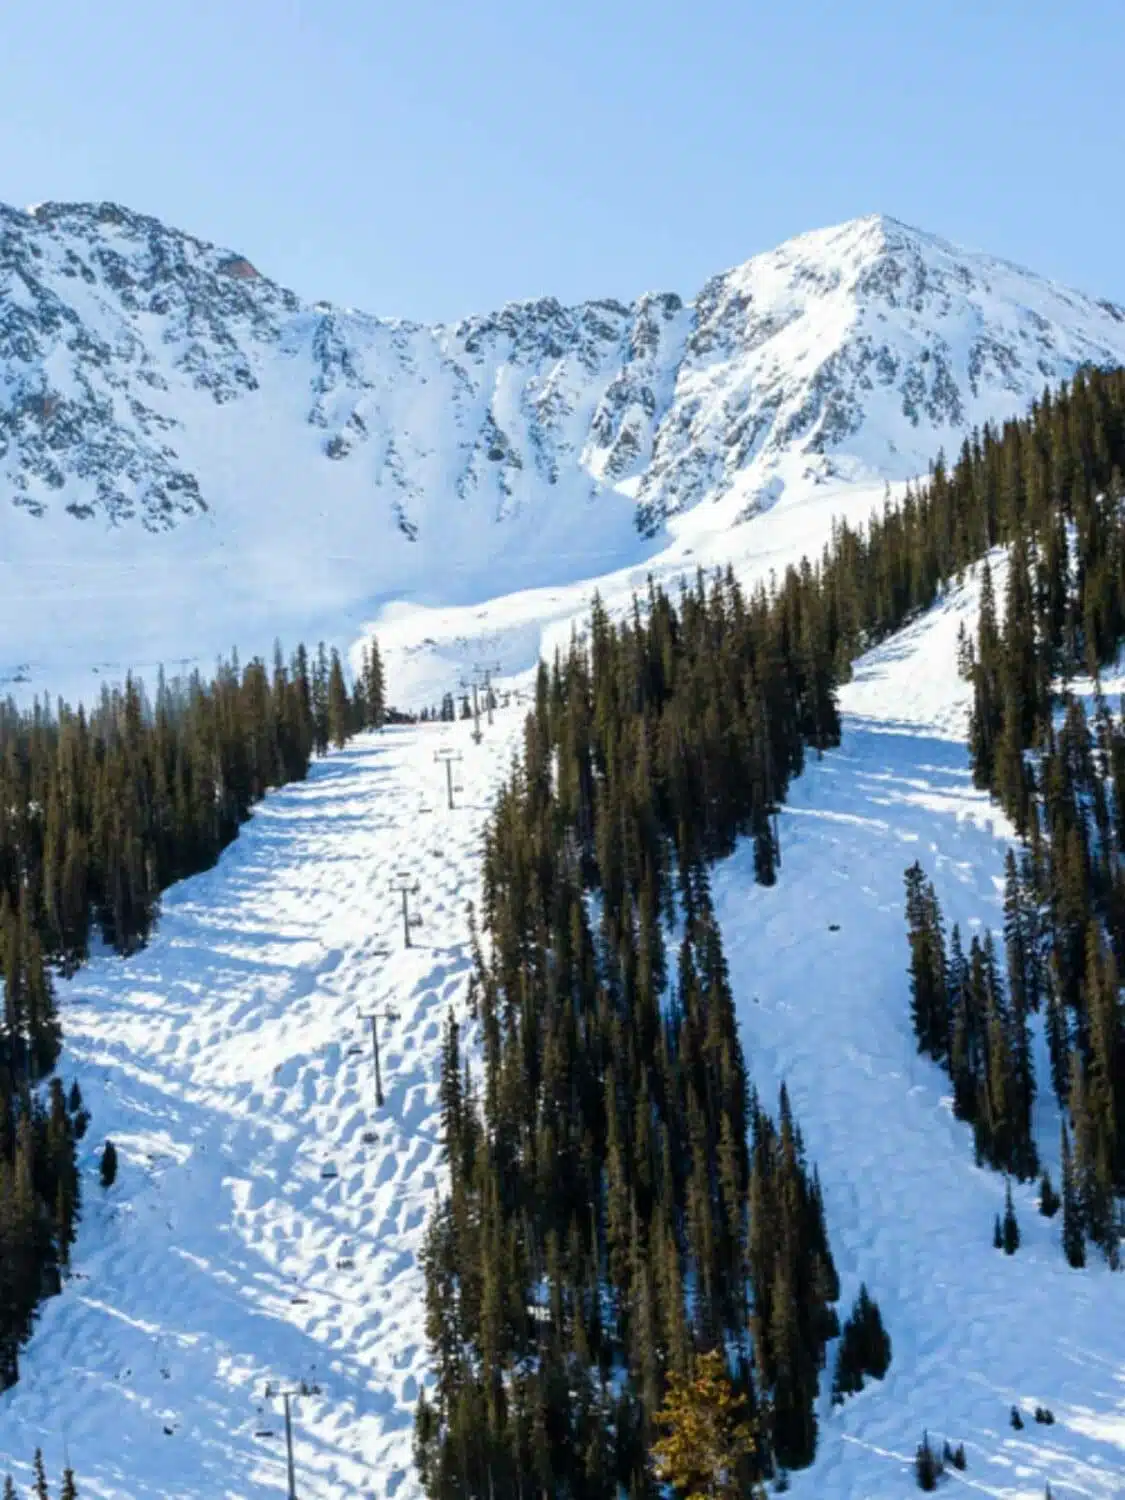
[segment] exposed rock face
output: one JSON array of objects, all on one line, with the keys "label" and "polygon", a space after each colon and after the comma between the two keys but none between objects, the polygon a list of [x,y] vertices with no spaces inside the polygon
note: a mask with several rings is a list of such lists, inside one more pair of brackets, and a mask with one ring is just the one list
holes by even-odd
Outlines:
[{"label": "exposed rock face", "polygon": [[954,451],[972,426],[1013,414],[1081,364],[1125,361],[1125,312],[878,216],[808,234],[714,278],[688,304],[672,293],[565,308],[549,297],[448,326],[425,327],[300,301],[245,260],[113,204],[45,205],[26,213],[0,207],[0,518],[8,502],[40,517],[61,510],[77,518],[165,531],[213,506],[200,459],[209,442],[208,406],[242,403],[273,427],[313,429],[324,464],[359,466],[362,490],[380,498],[385,519],[403,538],[425,538],[451,507],[470,507],[481,520],[498,523],[536,508],[580,503],[610,486],[633,496],[639,530],[654,534],[673,514],[733,496],[732,519],[771,501],[797,461],[805,477],[905,476],[923,470],[940,446]]}]

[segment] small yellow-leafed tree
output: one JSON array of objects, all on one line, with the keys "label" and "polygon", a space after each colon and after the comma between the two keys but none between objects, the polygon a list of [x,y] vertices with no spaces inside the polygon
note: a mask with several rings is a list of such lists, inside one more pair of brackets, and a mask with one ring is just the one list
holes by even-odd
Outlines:
[{"label": "small yellow-leafed tree", "polygon": [[651,1451],[658,1480],[672,1487],[683,1500],[733,1500],[762,1494],[759,1488],[750,1486],[747,1475],[757,1448],[755,1429],[744,1398],[734,1391],[721,1350],[714,1350],[697,1358],[691,1378],[670,1374],[664,1404],[653,1420],[663,1433]]}]

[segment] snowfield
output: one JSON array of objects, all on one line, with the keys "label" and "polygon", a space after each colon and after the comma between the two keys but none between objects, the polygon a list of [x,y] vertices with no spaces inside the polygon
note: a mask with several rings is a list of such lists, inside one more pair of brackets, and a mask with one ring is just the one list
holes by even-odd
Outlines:
[{"label": "snowfield", "polygon": [[[156,940],[134,959],[98,958],[63,989],[66,1077],[78,1076],[95,1120],[85,1154],[85,1208],[70,1283],[45,1309],[15,1388],[0,1399],[0,1454],[21,1479],[37,1443],[56,1473],[68,1453],[84,1495],[104,1500],[255,1500],[284,1492],[284,1426],[264,1384],[305,1380],[322,1391],[294,1404],[298,1493],[306,1500],[417,1500],[411,1457],[411,1410],[426,1367],[419,1243],[441,1176],[436,1095],[442,1021],[450,1007],[463,1016],[469,967],[466,903],[477,893],[481,821],[518,744],[523,710],[513,705],[475,747],[465,724],[418,726],[366,737],[315,766],[308,782],[270,795],[216,869],[170,891]],[[976,621],[977,589],[974,580],[862,661],[843,695],[843,746],[809,765],[781,816],[782,868],[774,889],[754,886],[749,847],[716,868],[714,887],[752,1078],[768,1103],[784,1078],[822,1181],[845,1314],[862,1279],[880,1303],[895,1349],[889,1376],[834,1411],[824,1382],[818,1462],[791,1480],[793,1500],[898,1500],[914,1491],[910,1463],[922,1430],[965,1446],[969,1468],[944,1484],[1010,1500],[1041,1500],[1047,1481],[1058,1499],[1125,1497],[1125,1277],[1065,1266],[1055,1221],[1038,1217],[1032,1186],[1014,1192],[1024,1245],[1013,1259],[991,1248],[992,1220],[1003,1204],[1003,1178],[974,1166],[970,1130],[953,1119],[947,1077],[916,1052],[909,1019],[902,872],[917,857],[935,881],[949,924],[999,924],[1002,863],[1011,830],[970,780],[962,732],[969,693],[954,671],[957,624]],[[396,1008],[381,1037],[386,1108],[374,1109],[372,1063],[359,1010]],[[403,870],[420,880],[414,946],[405,950],[395,876]],[[1049,1092],[1037,1104],[1038,1139],[1057,1183],[1058,1114]],[[461,751],[459,808],[446,810],[444,773],[432,753],[446,743]],[[104,1134],[121,1150],[119,1182],[103,1194],[95,1170]],[[1054,1410],[1051,1428],[1032,1421],[1036,1404]],[[1024,1409],[1024,1430],[1009,1428],[1010,1405]]]},{"label": "snowfield", "polygon": [[[64,1295],[46,1304],[16,1387],[0,1399],[0,1466],[25,1475],[36,1444],[55,1473],[68,1452],[84,1496],[140,1500],[203,1500],[283,1494],[285,1451],[280,1402],[262,1399],[266,1382],[318,1384],[323,1394],[294,1403],[300,1496],[412,1495],[411,1422],[425,1356],[418,1250],[440,1175],[436,1092],[443,1018],[463,1006],[469,968],[466,902],[474,893],[480,823],[497,774],[505,767],[522,715],[513,707],[478,749],[462,725],[369,735],[314,767],[309,780],[269,796],[217,868],[169,891],[155,941],[133,959],[97,958],[60,992],[66,1039],[63,1074],[78,1077],[96,1122],[84,1145],[84,1214]],[[370,1033],[359,1011],[395,1009],[379,1035],[385,1107],[376,1111]],[[400,896],[390,888],[401,870],[421,883],[412,908],[423,920],[404,949]],[[445,774],[432,752],[447,741],[463,752],[457,811],[445,806]],[[104,1193],[96,1172],[104,1135],[120,1150],[119,1180]]]}]

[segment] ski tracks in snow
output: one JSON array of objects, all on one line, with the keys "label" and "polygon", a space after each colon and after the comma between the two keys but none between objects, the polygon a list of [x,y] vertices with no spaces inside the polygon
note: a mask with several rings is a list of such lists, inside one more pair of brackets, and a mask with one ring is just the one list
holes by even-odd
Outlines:
[{"label": "ski tracks in snow", "polygon": [[[1069,1270],[1060,1249],[1060,1216],[1049,1222],[1037,1213],[1035,1184],[1012,1186],[1024,1244],[1013,1258],[992,1249],[992,1225],[1005,1204],[1003,1176],[974,1164],[971,1129],[953,1118],[949,1077],[917,1050],[909,1010],[903,871],[917,858],[936,885],[948,928],[958,921],[967,952],[972,935],[1002,924],[1003,863],[1011,831],[1001,812],[972,784],[964,738],[969,688],[955,676],[954,653],[958,620],[975,621],[978,595],[972,584],[862,661],[841,699],[846,713],[841,748],[808,765],[780,817],[782,861],[776,886],[754,886],[752,850],[744,846],[715,871],[714,888],[751,1077],[769,1106],[784,1080],[824,1189],[828,1229],[842,1283],[841,1321],[863,1280],[880,1305],[894,1348],[889,1375],[835,1410],[828,1401],[835,1346],[822,1385],[819,1453],[813,1469],[792,1477],[793,1500],[901,1500],[916,1490],[910,1466],[925,1428],[936,1442],[964,1443],[969,1467],[942,1485],[1011,1500],[1041,1500],[1048,1480],[1058,1500],[1118,1500],[1125,1495],[1125,1276],[1109,1273],[1093,1251],[1086,1271]],[[1038,1036],[1036,1126],[1040,1149],[1057,1187],[1059,1122],[1042,1037]],[[1036,1404],[1054,1411],[1055,1426],[1034,1423]],[[1024,1429],[1009,1426],[1011,1405],[1022,1407]]]},{"label": "ski tracks in snow", "polygon": [[[71,1282],[46,1308],[22,1362],[22,1381],[0,1400],[0,1458],[21,1474],[38,1443],[55,1473],[68,1450],[84,1495],[106,1500],[261,1500],[284,1491],[284,1429],[264,1382],[309,1380],[323,1392],[295,1403],[298,1491],[304,1500],[415,1500],[411,1418],[426,1359],[419,1248],[441,1175],[437,1099],[442,1021],[451,1006],[463,1014],[470,962],[465,904],[477,894],[481,823],[518,742],[523,712],[511,709],[478,748],[463,725],[396,730],[363,739],[314,767],[308,782],[270,796],[216,869],[171,891],[155,941],[133,960],[97,959],[62,990],[67,1039],[63,1074],[79,1077],[95,1120],[84,1154],[85,1205]],[[1059,1250],[1059,1223],[1037,1215],[1032,1185],[1014,1188],[1024,1245],[1012,1259],[992,1250],[992,1218],[1003,1206],[1003,1178],[974,1165],[970,1129],[953,1119],[947,1076],[917,1053],[909,1017],[902,873],[919,858],[964,937],[998,922],[1008,824],[970,780],[963,735],[969,692],[954,670],[957,625],[976,619],[975,581],[862,661],[846,691],[843,745],[806,768],[780,817],[783,864],[775,888],[754,886],[751,850],[741,846],[712,880],[751,1074],[768,1105],[784,1079],[822,1181],[845,1315],[862,1279],[880,1303],[895,1349],[888,1377],[833,1411],[823,1382],[817,1464],[792,1479],[793,1500],[898,1500],[914,1491],[910,1464],[922,1431],[966,1446],[968,1469],[945,1483],[1009,1500],[1040,1500],[1048,1479],[1058,1500],[1122,1500],[1125,1485],[1125,1276],[1068,1269]],[[1039,1037],[1037,1135],[1056,1182],[1058,1121]],[[369,1034],[357,1014],[386,1005],[399,1012],[380,1034],[386,1103],[376,1111]],[[433,752],[444,741],[463,751],[464,806],[450,814]],[[398,872],[419,879],[417,946],[404,950]],[[119,1183],[105,1195],[95,1180],[99,1144],[108,1133],[122,1150]],[[1036,1403],[1054,1410],[1055,1426],[1034,1423]],[[1024,1430],[1008,1427],[1010,1405],[1023,1407]]]},{"label": "ski tracks in snow", "polygon": [[[79,1079],[94,1121],[83,1147],[83,1213],[71,1281],[44,1311],[22,1363],[21,1381],[0,1403],[0,1451],[17,1475],[40,1445],[55,1473],[68,1453],[85,1495],[130,1500],[277,1495],[284,1487],[284,1427],[278,1400],[264,1400],[265,1383],[320,1385],[321,1393],[293,1403],[299,1492],[305,1500],[417,1495],[411,1460],[412,1416],[426,1364],[419,1251],[442,1175],[437,1100],[442,1028],[451,1007],[463,1018],[470,963],[466,904],[476,897],[482,820],[523,718],[513,707],[477,747],[463,725],[401,728],[360,739],[312,768],[308,781],[270,795],[214,870],[171,889],[150,947],[129,960],[98,957],[59,991],[66,1036],[62,1076]],[[379,1022],[384,1108],[376,1109],[370,1028],[359,1013],[386,1007],[396,1015]],[[441,743],[463,752],[457,809],[448,811],[444,770],[432,757]],[[95,1167],[107,1134],[121,1152],[118,1183],[103,1193]],[[422,919],[405,949],[398,874],[418,880],[410,910]]]}]

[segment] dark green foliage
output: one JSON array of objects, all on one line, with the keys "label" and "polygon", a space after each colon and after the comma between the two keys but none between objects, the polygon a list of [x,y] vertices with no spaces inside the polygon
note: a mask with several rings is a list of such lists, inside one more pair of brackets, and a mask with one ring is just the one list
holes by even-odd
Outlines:
[{"label": "dark green foliage", "polygon": [[992,1242],[994,1249],[1002,1249],[1004,1244],[1002,1226],[1000,1216],[996,1215],[994,1219],[993,1239]]},{"label": "dark green foliage", "polygon": [[[37,1448],[34,1455],[32,1492],[33,1500],[50,1500],[50,1494],[41,1450]],[[69,1464],[64,1471],[58,1500],[78,1500],[79,1494],[74,1473]],[[16,1500],[17,1491],[10,1475],[4,1479],[3,1500]]]},{"label": "dark green foliage", "polygon": [[1018,1430],[1023,1430],[1024,1424],[1021,1413],[1014,1404],[1010,1409],[1010,1424],[1013,1429]]},{"label": "dark green foliage", "polygon": [[1074,1268],[1082,1268],[1085,1264],[1085,1242],[1084,1221],[1080,1196],[1076,1185],[1068,1131],[1064,1120],[1061,1126],[1062,1191],[1062,1245],[1068,1263]]},{"label": "dark green foliage", "polygon": [[914,1464],[915,1477],[918,1488],[930,1493],[937,1488],[937,1484],[943,1473],[943,1461],[931,1444],[927,1433],[924,1432],[922,1441],[917,1447]]},{"label": "dark green foliage", "polygon": [[[656,587],[617,625],[595,601],[588,636],[540,673],[520,760],[486,832],[482,918],[489,945],[477,955],[474,992],[484,1046],[481,1080],[465,1075],[455,1027],[446,1032],[440,1098],[451,1189],[430,1223],[425,1249],[429,1340],[437,1384],[418,1409],[415,1437],[419,1471],[433,1500],[476,1494],[580,1494],[590,1500],[656,1495],[646,1458],[668,1371],[688,1376],[697,1351],[726,1348],[735,1392],[763,1422],[762,1469],[808,1465],[816,1446],[815,1399],[838,1292],[819,1187],[783,1089],[773,1118],[750,1095],[706,866],[749,837],[759,880],[773,881],[780,858],[773,815],[806,751],[835,744],[838,731],[824,616],[810,574],[790,572],[779,591],[746,597],[728,574],[684,592],[676,605]],[[682,933],[678,952],[665,950],[673,925]]]},{"label": "dark green foliage", "polygon": [[1005,1201],[1005,1208],[1002,1227],[1002,1241],[1005,1254],[1013,1255],[1020,1246],[1020,1233],[1012,1199],[1010,1181],[1006,1184]]},{"label": "dark green foliage", "polygon": [[107,1139],[102,1154],[100,1164],[100,1179],[102,1187],[107,1189],[115,1183],[118,1167],[118,1155],[113,1140]]},{"label": "dark green foliage", "polygon": [[1061,1205],[1061,1200],[1052,1183],[1049,1174],[1045,1168],[1040,1179],[1039,1210],[1041,1215],[1049,1219],[1054,1217]]},{"label": "dark green foliage", "polygon": [[1055,1420],[1053,1413],[1050,1409],[1037,1406],[1034,1413],[1035,1421],[1042,1425],[1053,1425]]},{"label": "dark green foliage", "polygon": [[[932,885],[917,862],[905,872],[906,904],[913,1020],[919,1048],[944,1066],[952,1077],[955,1114],[972,1123],[977,1158],[1023,1178],[1035,1175],[1037,1156],[1032,1138],[1033,1071],[1027,1024],[1027,998],[1035,983],[1030,960],[1024,952],[1020,1001],[1004,996],[1000,968],[990,934],[981,942],[975,935],[966,959],[957,927],[953,929],[947,957],[940,906]],[[1010,867],[1010,900],[1017,914],[1012,923],[1022,932],[1026,924],[1019,914],[1025,904],[1014,863]],[[1012,940],[1008,947],[1022,953],[1021,941]]]},{"label": "dark green foliage", "polygon": [[[1117,660],[1125,629],[1125,371],[1085,370],[1057,393],[1046,393],[1028,417],[968,438],[952,470],[938,462],[927,483],[874,519],[863,536],[838,527],[813,584],[829,599],[827,645],[841,663],[896,628],[995,545],[1007,546],[1008,562],[1003,609],[998,608],[988,562],[982,563],[977,641],[960,638],[957,664],[973,685],[970,746],[975,781],[999,799],[1028,845],[1022,861],[1009,857],[1005,885],[1004,943],[1009,993],[991,984],[990,963],[949,963],[951,1003],[946,1017],[937,994],[936,924],[923,911],[927,889],[919,876],[909,894],[913,1015],[920,1048],[942,1061],[946,1022],[956,1113],[973,1123],[978,1157],[1024,1180],[1037,1172],[1029,1126],[1035,1089],[1026,1019],[1043,1005],[1053,1088],[1074,1119],[1074,1199],[1083,1234],[1113,1266],[1119,1261],[1119,1199],[1125,1191],[1125,1028],[1117,971],[1125,956],[1125,723],[1096,691],[1092,723],[1080,701],[1053,684]],[[1077,1265],[1079,1234],[1073,1214],[1068,1254]]]},{"label": "dark green foliage", "polygon": [[838,1405],[846,1396],[862,1390],[866,1374],[881,1380],[889,1367],[891,1356],[891,1341],[885,1330],[877,1304],[870,1298],[865,1285],[861,1285],[855,1304],[844,1326],[837,1357],[832,1396],[833,1402]]},{"label": "dark green foliage", "polygon": [[943,1443],[942,1452],[942,1468],[950,1467],[963,1472],[967,1467],[967,1460],[963,1443],[959,1445],[954,1449],[947,1440]]}]

